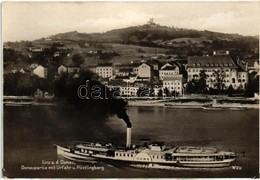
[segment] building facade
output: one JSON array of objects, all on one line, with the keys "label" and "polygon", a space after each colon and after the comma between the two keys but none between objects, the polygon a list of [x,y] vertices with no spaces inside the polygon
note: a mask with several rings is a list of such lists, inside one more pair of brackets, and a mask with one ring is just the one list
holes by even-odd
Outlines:
[{"label": "building facade", "polygon": [[106,64],[108,65],[103,64],[105,65],[98,65],[96,68],[96,74],[97,74],[101,77],[105,78],[109,78],[109,77],[113,76],[113,68],[112,64]]},{"label": "building facade", "polygon": [[149,80],[153,79],[153,67],[150,65],[146,63],[142,63],[139,67],[138,65],[138,76],[141,78],[148,78]]},{"label": "building facade", "polygon": [[136,97],[137,96],[137,92],[139,88],[140,87],[130,86],[120,86],[120,95],[123,96],[129,96]]},{"label": "building facade", "polygon": [[163,81],[163,89],[167,88],[170,92],[174,92],[174,91],[179,94],[183,94],[183,76],[181,75],[174,75],[176,76],[169,77],[165,77]]},{"label": "building facade", "polygon": [[227,89],[231,84],[234,89],[242,88],[240,89],[245,89],[248,82],[248,73],[240,68],[230,56],[229,54],[222,55],[214,54],[213,56],[209,56],[191,57],[188,58],[188,64],[187,68],[188,76],[188,81],[191,81],[193,79],[199,79],[202,71],[206,74],[206,83],[209,88],[216,88],[216,83],[221,82],[223,89]]}]

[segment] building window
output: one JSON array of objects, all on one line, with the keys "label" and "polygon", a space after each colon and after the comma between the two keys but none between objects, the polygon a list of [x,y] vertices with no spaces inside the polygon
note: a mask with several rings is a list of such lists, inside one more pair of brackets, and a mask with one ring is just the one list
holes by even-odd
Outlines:
[{"label": "building window", "polygon": [[235,78],[232,78],[232,83],[235,83]]}]

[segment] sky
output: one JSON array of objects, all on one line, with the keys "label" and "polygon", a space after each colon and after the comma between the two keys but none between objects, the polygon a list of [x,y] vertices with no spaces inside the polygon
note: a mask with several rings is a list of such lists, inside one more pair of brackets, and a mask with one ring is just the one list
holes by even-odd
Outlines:
[{"label": "sky", "polygon": [[259,35],[259,9],[260,5],[258,1],[240,2],[227,2],[222,2],[127,2],[65,2],[61,3],[47,2],[3,2],[3,20],[2,24],[3,34],[3,42],[10,41],[33,40],[63,32],[75,31],[88,33],[97,32],[105,32],[114,29],[146,24],[152,17],[157,24],[182,28],[202,30],[207,30],[226,33],[237,33],[243,35]]}]

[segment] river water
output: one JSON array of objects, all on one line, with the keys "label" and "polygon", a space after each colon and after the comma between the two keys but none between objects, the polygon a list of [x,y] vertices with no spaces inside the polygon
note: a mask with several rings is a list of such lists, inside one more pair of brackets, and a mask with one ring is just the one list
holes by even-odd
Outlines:
[{"label": "river water", "polygon": [[[224,168],[203,169],[183,168],[175,168],[171,170],[159,169],[148,169],[132,167],[121,165],[98,163],[77,163],[83,166],[92,167],[87,169],[68,170],[60,169],[48,169],[30,170],[22,168],[24,167],[49,167],[42,162],[55,162],[58,158],[53,144],[65,144],[74,140],[85,141],[100,141],[111,142],[117,144],[124,144],[126,127],[123,121],[114,116],[100,121],[95,117],[91,117],[70,115],[71,112],[57,113],[56,107],[47,106],[33,107],[4,107],[4,175],[8,177],[42,177],[49,178],[54,177],[59,178],[63,177],[70,178],[92,178],[96,177],[105,178],[138,178],[155,178],[180,177],[187,178],[212,177],[216,178],[225,177],[256,177],[259,173],[259,123],[258,110],[245,110],[241,111],[215,110],[181,109],[177,109],[161,107],[128,107],[128,113],[133,125],[132,134],[132,142],[137,144],[140,138],[149,138],[155,140],[165,141],[168,146],[181,145],[208,146],[224,150],[240,151],[245,150],[246,152],[245,157],[240,156],[234,163],[234,167]],[[90,169],[94,167],[103,169]]]}]

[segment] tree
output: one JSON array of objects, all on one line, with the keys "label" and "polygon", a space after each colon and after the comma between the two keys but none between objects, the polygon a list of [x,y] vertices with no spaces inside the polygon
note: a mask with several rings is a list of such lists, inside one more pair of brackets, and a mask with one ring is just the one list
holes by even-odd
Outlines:
[{"label": "tree", "polygon": [[256,72],[252,72],[254,73],[249,74],[248,84],[246,88],[246,90],[244,94],[245,97],[254,97],[254,93],[257,92],[259,92],[259,77]]},{"label": "tree", "polygon": [[207,92],[207,86],[208,88],[206,81],[208,77],[208,76],[205,72],[205,70],[201,70],[199,75],[200,77],[198,81],[198,89],[199,93],[203,93]]},{"label": "tree", "polygon": [[6,74],[4,77],[4,95],[21,95],[19,96],[26,95],[32,95],[36,90],[39,86],[39,79],[37,76],[33,75],[33,76],[27,73],[23,73],[17,72],[19,73],[14,73]]},{"label": "tree", "polygon": [[215,70],[213,73],[214,78],[215,76],[214,88],[215,86],[220,94],[221,90],[222,92],[224,87],[225,83],[224,85],[224,80],[225,76],[226,76],[224,71],[222,70]]},{"label": "tree", "polygon": [[163,90],[166,97],[170,97],[171,94],[167,87],[165,87],[164,90]]},{"label": "tree", "polygon": [[149,97],[154,97],[155,96],[154,92],[155,94],[154,90],[154,89],[155,88],[151,87],[149,95]]},{"label": "tree", "polygon": [[162,97],[163,96],[163,92],[162,89],[159,89],[158,93],[158,97]]},{"label": "tree", "polygon": [[76,64],[76,65],[80,65],[84,62],[84,58],[81,56],[82,55],[77,53],[73,55],[72,58],[72,62]]},{"label": "tree", "polygon": [[233,96],[234,90],[233,86],[231,85],[230,85],[227,90],[227,93],[229,97]]}]

